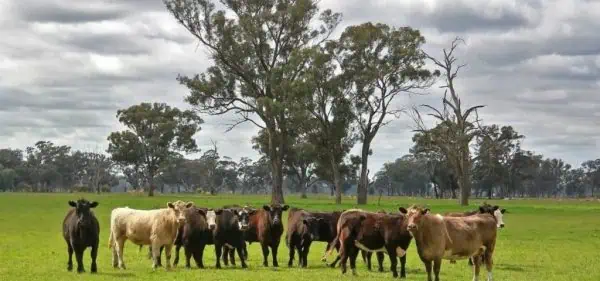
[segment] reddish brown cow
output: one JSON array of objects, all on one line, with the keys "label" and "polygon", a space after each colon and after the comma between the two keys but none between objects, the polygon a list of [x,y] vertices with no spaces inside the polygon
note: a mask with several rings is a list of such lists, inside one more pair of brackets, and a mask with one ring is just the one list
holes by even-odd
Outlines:
[{"label": "reddish brown cow", "polygon": [[268,264],[269,247],[271,248],[273,265],[274,267],[278,267],[277,255],[279,246],[283,232],[282,216],[282,212],[288,210],[289,206],[288,205],[273,204],[269,205],[265,205],[250,216],[248,229],[244,233],[245,240],[251,244],[253,242],[259,242],[261,245],[263,256],[263,264],[266,268]]},{"label": "reddish brown cow", "polygon": [[412,206],[408,211],[408,230],[415,239],[419,256],[423,262],[428,275],[427,280],[432,281],[432,264],[435,277],[435,281],[439,281],[439,275],[442,259],[452,260],[473,258],[474,281],[478,280],[481,262],[480,258],[474,258],[482,255],[488,271],[488,281],[492,281],[493,253],[495,248],[497,228],[496,221],[492,215],[486,214],[480,214],[464,217],[445,217],[438,214],[430,214],[429,209]]},{"label": "reddish brown cow", "polygon": [[401,214],[391,214],[373,213],[358,209],[348,210],[343,213],[339,219],[337,229],[338,235],[336,241],[331,243],[340,243],[340,250],[342,273],[345,273],[347,269],[346,264],[349,257],[350,259],[350,264],[353,274],[356,274],[356,260],[359,250],[363,250],[369,252],[384,252],[388,254],[390,258],[391,264],[390,268],[394,277],[398,277],[397,268],[397,256],[400,256],[401,266],[401,271],[400,276],[405,277],[406,252],[412,238],[406,229],[405,208],[399,207]]}]

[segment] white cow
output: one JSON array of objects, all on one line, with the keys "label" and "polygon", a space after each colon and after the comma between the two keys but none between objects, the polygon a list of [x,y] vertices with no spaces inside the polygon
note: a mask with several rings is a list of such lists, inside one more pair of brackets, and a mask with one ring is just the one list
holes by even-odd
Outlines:
[{"label": "white cow", "polygon": [[157,262],[160,255],[160,250],[161,246],[165,246],[166,264],[166,268],[170,270],[171,249],[176,238],[178,229],[185,221],[184,210],[193,206],[192,202],[185,203],[179,200],[173,203],[169,202],[167,204],[168,208],[164,208],[152,210],[142,210],[132,209],[128,207],[113,209],[111,213],[111,222],[109,244],[109,248],[112,248],[113,258],[113,267],[124,269],[126,268],[123,260],[123,250],[125,241],[129,239],[133,243],[139,245],[152,245],[153,270],[157,268]]}]

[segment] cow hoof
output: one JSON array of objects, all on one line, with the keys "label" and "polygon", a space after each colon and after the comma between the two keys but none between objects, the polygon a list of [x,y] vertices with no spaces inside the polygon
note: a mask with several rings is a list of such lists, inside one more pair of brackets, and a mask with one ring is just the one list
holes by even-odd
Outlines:
[{"label": "cow hoof", "polygon": [[265,267],[268,267],[268,263],[264,262],[266,263],[263,263],[264,268]]},{"label": "cow hoof", "polygon": [[242,264],[242,268],[247,268],[249,267],[245,264]]},{"label": "cow hoof", "polygon": [[77,269],[77,273],[84,273],[85,271],[82,267],[81,269]]},{"label": "cow hoof", "polygon": [[68,271],[72,271],[73,270],[73,266],[72,265],[68,265],[67,269]]},{"label": "cow hoof", "polygon": [[278,267],[278,263],[274,263],[273,266],[274,267]]},{"label": "cow hoof", "polygon": [[91,273],[97,273],[97,269],[96,265],[93,265],[91,268]]}]

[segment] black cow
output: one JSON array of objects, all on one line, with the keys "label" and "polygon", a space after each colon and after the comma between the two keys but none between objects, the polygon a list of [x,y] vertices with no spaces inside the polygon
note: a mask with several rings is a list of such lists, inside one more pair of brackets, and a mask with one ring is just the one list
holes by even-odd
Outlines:
[{"label": "black cow", "polygon": [[[216,268],[221,268],[220,260],[222,253],[222,247],[229,247],[231,250],[236,249],[240,257],[244,257],[243,251],[243,247],[245,243],[243,237],[242,229],[249,227],[240,222],[238,213],[236,211],[228,209],[217,209],[215,210],[209,209],[207,215],[208,227],[212,232],[213,242],[215,246],[216,258]],[[244,258],[241,258],[242,268],[247,268],[247,266]]]},{"label": "black cow", "polygon": [[312,240],[318,240],[321,226],[324,220],[321,218],[316,218],[310,215],[310,213],[300,209],[292,208],[288,214],[288,220],[286,240],[286,244],[289,249],[289,257],[288,266],[291,267],[294,259],[295,250],[297,250],[299,257],[299,263],[301,267],[307,267],[307,258]]},{"label": "black cow", "polygon": [[94,201],[90,202],[84,199],[79,199],[77,202],[71,201],[67,202],[72,207],[67,213],[63,221],[63,236],[67,244],[68,250],[68,271],[72,271],[73,265],[72,258],[73,252],[75,252],[77,264],[77,272],[80,273],[84,272],[83,259],[84,252],[87,247],[91,247],[91,272],[96,274],[97,270],[96,260],[98,251],[99,239],[99,233],[100,229],[98,220],[91,209],[97,207],[98,203]]}]

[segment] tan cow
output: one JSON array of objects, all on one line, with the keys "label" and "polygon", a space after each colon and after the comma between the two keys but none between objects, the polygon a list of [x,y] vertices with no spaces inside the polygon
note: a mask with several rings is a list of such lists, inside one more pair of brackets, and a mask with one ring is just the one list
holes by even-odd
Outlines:
[{"label": "tan cow", "polygon": [[109,244],[109,248],[112,248],[113,258],[113,267],[126,269],[123,259],[124,242],[128,239],[135,244],[140,245],[152,245],[153,269],[158,268],[158,261],[161,246],[165,246],[166,264],[166,268],[170,269],[171,250],[179,228],[185,221],[184,211],[193,206],[192,202],[185,203],[179,200],[173,203],[169,202],[167,204],[168,208],[164,208],[152,210],[142,210],[132,209],[128,207],[113,209],[111,213],[111,222]]},{"label": "tan cow", "polygon": [[[435,276],[435,281],[439,281],[439,274],[442,259],[451,260],[465,259],[482,255],[488,272],[488,281],[492,281],[493,254],[496,241],[497,228],[495,218],[489,214],[481,214],[465,217],[447,217],[437,214],[430,214],[429,209],[412,206],[408,210],[408,230],[415,239],[419,256],[424,263],[428,277],[427,281],[432,281],[432,263]],[[474,281],[478,280],[480,268],[483,261],[479,258],[472,258],[473,262]]]}]

